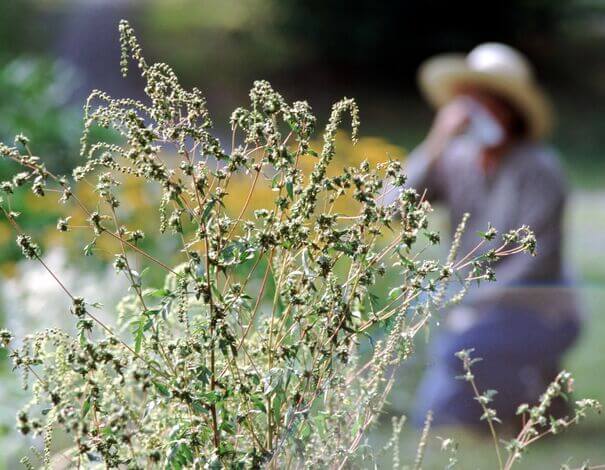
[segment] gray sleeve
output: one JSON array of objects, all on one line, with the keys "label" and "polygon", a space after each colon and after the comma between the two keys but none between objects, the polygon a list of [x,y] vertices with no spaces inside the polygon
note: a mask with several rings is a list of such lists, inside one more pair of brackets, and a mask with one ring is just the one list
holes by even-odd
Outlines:
[{"label": "gray sleeve", "polygon": [[520,198],[517,202],[520,213],[519,221],[521,225],[528,225],[535,234],[537,241],[537,255],[533,257],[523,253],[506,257],[496,264],[496,282],[485,285],[480,289],[474,291],[468,300],[473,301],[488,296],[493,302],[497,300],[498,287],[512,286],[522,284],[547,277],[554,274],[553,270],[560,266],[560,257],[562,238],[562,221],[567,192],[562,172],[557,168],[550,168],[545,171],[540,168],[523,173],[519,187],[518,194]]},{"label": "gray sleeve", "polygon": [[[440,177],[439,161],[432,160],[427,154],[424,148],[424,144],[421,144],[409,154],[404,165],[407,181],[406,186],[410,188],[414,188],[419,194],[423,194],[426,189],[426,197],[432,202],[442,198],[441,190]],[[392,184],[387,184],[385,188],[385,193],[384,204],[389,204],[395,201],[398,196],[398,192],[394,190]]]}]

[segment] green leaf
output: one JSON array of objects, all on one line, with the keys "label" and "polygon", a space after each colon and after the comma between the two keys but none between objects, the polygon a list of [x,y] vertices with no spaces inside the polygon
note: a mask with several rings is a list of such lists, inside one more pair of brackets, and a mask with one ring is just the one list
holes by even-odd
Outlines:
[{"label": "green leaf", "polygon": [[225,421],[223,421],[220,426],[220,429],[231,435],[235,435],[235,428],[229,422]]},{"label": "green leaf", "polygon": [[191,450],[187,444],[181,440],[171,443],[170,449],[167,456],[166,468],[173,469],[180,469],[186,467],[190,467],[186,464],[192,463],[194,458]]},{"label": "green leaf", "polygon": [[251,399],[253,403],[255,408],[263,413],[266,413],[266,408],[264,400],[257,396],[253,396]]},{"label": "green leaf", "polygon": [[82,418],[86,417],[91,407],[90,398],[89,396],[84,402],[82,406],[81,414]]},{"label": "green leaf", "polygon": [[272,394],[276,390],[280,388],[283,382],[283,376],[284,372],[283,369],[278,368],[274,368],[270,369],[263,379],[264,387],[264,392],[263,392],[265,396]]},{"label": "green leaf", "polygon": [[143,316],[136,322],[136,328],[134,332],[135,340],[135,352],[139,354],[141,347],[145,329],[146,318]]},{"label": "green leaf", "polygon": [[188,462],[192,462],[194,458],[191,450],[190,447],[183,443],[182,445],[181,443],[181,455],[185,457],[187,461]]},{"label": "green leaf", "polygon": [[157,391],[162,395],[166,397],[170,397],[171,396],[169,390],[167,386],[159,382],[153,380],[153,384]]},{"label": "green leaf", "polygon": [[178,195],[174,197],[174,199],[178,205],[181,209],[185,209],[186,208],[180,196],[178,196]]},{"label": "green leaf", "polygon": [[282,391],[277,392],[272,400],[272,411],[275,421],[276,422],[280,422],[281,418],[281,408],[283,403],[286,398],[285,393]]},{"label": "green leaf", "polygon": [[206,204],[202,213],[201,220],[201,224],[205,224],[209,218],[214,207],[216,203],[215,199],[210,199]]},{"label": "green leaf", "polygon": [[274,191],[276,189],[279,184],[279,182],[281,175],[282,174],[278,173],[274,175],[271,181],[271,187]]},{"label": "green leaf", "polygon": [[209,380],[211,373],[210,369],[203,365],[202,365],[198,367],[197,372],[198,372],[197,379],[201,381],[204,384],[209,384]]},{"label": "green leaf", "polygon": [[145,315],[149,316],[154,315],[156,315],[160,313],[163,308],[161,304],[160,306],[156,306],[148,308],[145,312]]},{"label": "green leaf", "polygon": [[221,397],[219,392],[215,391],[209,391],[204,393],[200,394],[200,398],[204,400],[208,404],[216,404],[220,402],[221,401]]},{"label": "green leaf", "polygon": [[90,243],[85,246],[83,251],[84,251],[85,256],[91,256],[93,255],[93,251],[96,245],[96,239],[95,237]]},{"label": "green leaf", "polygon": [[202,413],[207,414],[208,412],[208,410],[204,407],[202,403],[198,401],[193,401],[192,403],[192,407],[195,412],[198,413]]},{"label": "green leaf", "polygon": [[146,295],[148,295],[152,297],[160,298],[168,296],[171,292],[169,290],[165,289],[161,288],[163,289],[157,289],[146,292]]}]

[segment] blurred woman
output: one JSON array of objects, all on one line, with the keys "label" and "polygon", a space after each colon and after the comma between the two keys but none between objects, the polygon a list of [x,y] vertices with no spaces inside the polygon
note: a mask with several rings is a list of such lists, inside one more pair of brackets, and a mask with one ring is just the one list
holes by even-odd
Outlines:
[{"label": "blurred woman", "polygon": [[432,201],[444,204],[449,211],[452,229],[456,227],[465,211],[471,214],[459,251],[462,256],[478,244],[477,232],[486,230],[489,222],[502,233],[527,224],[535,232],[538,244],[538,257],[518,255],[503,258],[495,266],[497,281],[471,290],[461,304],[445,314],[444,329],[433,344],[431,363],[418,392],[415,415],[416,422],[422,422],[427,411],[432,410],[437,424],[477,424],[482,413],[467,382],[455,379],[461,372],[461,363],[453,354],[462,349],[475,348],[473,356],[484,358],[472,368],[479,388],[497,390],[493,405],[501,419],[513,422],[518,404],[535,402],[559,370],[563,353],[572,345],[579,331],[578,308],[565,274],[562,252],[562,220],[567,193],[564,175],[556,155],[543,141],[550,129],[552,116],[548,101],[534,80],[530,64],[519,52],[503,44],[487,43],[477,47],[466,56],[444,55],[428,60],[419,71],[420,85],[429,102],[437,108],[436,118],[425,140],[410,156],[407,166],[409,184]]}]

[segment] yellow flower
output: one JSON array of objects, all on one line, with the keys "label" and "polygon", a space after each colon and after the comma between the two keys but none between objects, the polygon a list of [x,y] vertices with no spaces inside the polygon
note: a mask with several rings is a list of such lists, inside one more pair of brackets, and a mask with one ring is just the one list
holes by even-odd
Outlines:
[{"label": "yellow flower", "polygon": [[3,221],[0,225],[0,245],[10,242],[13,238],[14,237],[14,233],[12,228],[7,222]]}]

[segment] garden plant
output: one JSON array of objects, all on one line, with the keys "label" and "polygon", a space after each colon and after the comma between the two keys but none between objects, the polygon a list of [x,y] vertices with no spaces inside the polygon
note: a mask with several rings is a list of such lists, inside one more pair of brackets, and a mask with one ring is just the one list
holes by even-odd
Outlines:
[{"label": "garden plant", "polygon": [[[288,102],[265,81],[254,82],[249,105],[232,112],[230,143],[217,140],[203,94],[197,89],[185,90],[168,64],[148,64],[128,22],[120,22],[122,74],[126,74],[132,59],[146,83],[147,100],[116,99],[94,90],[85,105],[80,165],[68,177],[51,172],[26,136],[18,135],[13,146],[1,145],[0,154],[17,168],[12,179],[1,183],[1,208],[25,257],[39,261],[70,300],[74,331],[50,329],[19,339],[4,329],[0,336],[33,399],[16,415],[19,432],[42,436],[42,445],[21,461],[26,467],[62,465],[77,468],[372,468],[380,452],[390,452],[394,469],[409,461],[411,468],[421,468],[431,419],[429,415],[415,456],[400,456],[398,440],[404,417],[393,420],[393,438],[383,450],[366,446],[367,431],[381,416],[401,363],[414,354],[415,337],[435,323],[444,307],[459,301],[472,284],[495,280],[494,265],[501,257],[534,255],[537,242],[528,226],[501,235],[491,226],[479,235],[475,251],[458,254],[458,243],[468,216],[462,219],[446,261],[427,259],[424,250],[441,239],[429,226],[431,207],[422,194],[407,186],[402,163],[395,158],[373,167],[367,162],[328,173],[336,152],[335,139],[343,120],[350,118],[354,143],[361,125],[356,101],[346,98],[334,104],[323,134],[323,148],[312,149],[318,123],[307,101]],[[113,241],[115,272],[129,286],[129,294],[117,305],[100,305],[73,292],[45,261],[40,244],[21,229],[11,198],[27,187],[52,207],[73,205],[82,218],[60,217],[55,228],[66,236],[88,234],[82,257],[98,255],[97,240]],[[510,468],[534,440],[576,422],[597,403],[587,400],[577,401],[575,415],[562,420],[548,417],[549,401],[569,391],[571,379],[566,372],[560,374],[536,406],[521,406],[525,425],[517,438],[503,445],[497,436],[497,415],[489,407],[491,392],[478,390],[472,376],[470,351],[460,353],[470,394],[475,393],[493,437],[500,468]],[[137,178],[154,189],[158,233],[151,234],[124,223],[120,187],[125,178]],[[168,237],[178,243],[181,262],[174,265],[141,247],[141,241],[148,236]],[[269,187],[272,202],[262,209],[250,210],[253,193]],[[117,137],[105,142],[88,137],[95,127],[112,129]],[[75,186],[94,186],[95,202],[80,197]],[[234,185],[245,185],[244,198],[229,197]],[[390,190],[400,194],[389,206],[381,202]],[[52,439],[60,435],[71,444],[58,450]],[[443,440],[444,450],[455,451],[452,440]],[[312,162],[312,171],[304,173],[302,161]],[[370,353],[361,352],[360,344],[371,344]],[[394,281],[376,284],[378,277]]]}]

